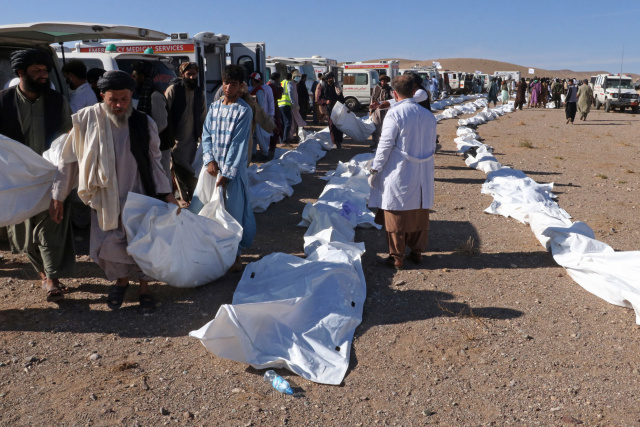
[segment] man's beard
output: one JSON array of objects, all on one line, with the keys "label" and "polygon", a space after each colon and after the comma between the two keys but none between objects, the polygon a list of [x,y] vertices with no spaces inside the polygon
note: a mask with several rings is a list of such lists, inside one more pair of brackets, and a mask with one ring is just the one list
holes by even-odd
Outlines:
[{"label": "man's beard", "polygon": [[116,127],[121,128],[128,125],[128,120],[132,113],[133,109],[132,103],[130,104],[126,112],[119,114],[115,114],[112,109],[107,103],[103,103],[106,113],[110,120],[114,123]]},{"label": "man's beard", "polygon": [[183,79],[184,84],[186,88],[193,90],[194,89],[197,87],[197,80],[191,79]]},{"label": "man's beard", "polygon": [[50,82],[48,78],[43,82],[39,82],[31,77],[25,73],[23,80],[26,90],[33,93],[40,94],[44,92],[49,86]]}]

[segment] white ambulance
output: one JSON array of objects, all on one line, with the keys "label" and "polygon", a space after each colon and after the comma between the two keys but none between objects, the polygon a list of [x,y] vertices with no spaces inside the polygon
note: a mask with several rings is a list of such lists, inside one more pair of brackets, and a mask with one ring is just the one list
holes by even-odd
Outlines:
[{"label": "white ambulance", "polygon": [[[201,32],[192,37],[187,33],[172,33],[170,37],[160,41],[152,43],[127,40],[111,41],[95,40],[85,40],[81,43],[76,43],[76,51],[80,53],[103,53],[108,45],[115,45],[118,53],[132,53],[141,54],[150,48],[155,53],[169,58],[177,69],[182,62],[196,62],[199,66],[199,85],[205,92],[207,104],[211,103],[222,82],[221,78],[223,69],[227,64],[227,57],[230,57],[230,63],[244,66],[247,77],[256,70],[264,75],[266,66],[264,42],[252,43],[229,43],[229,35]],[[228,44],[231,52],[227,53],[227,44]]]},{"label": "white ambulance", "polygon": [[[363,105],[367,106],[369,105],[373,89],[379,82],[379,73],[376,67],[378,63],[365,64],[367,63],[351,63],[347,62],[338,76],[338,80],[342,88],[345,104],[350,110],[357,111]],[[395,75],[398,75],[398,68],[396,68]]]}]

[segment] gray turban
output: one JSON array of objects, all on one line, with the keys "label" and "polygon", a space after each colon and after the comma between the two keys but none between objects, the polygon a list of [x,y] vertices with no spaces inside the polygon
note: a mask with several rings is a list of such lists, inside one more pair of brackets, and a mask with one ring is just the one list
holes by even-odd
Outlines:
[{"label": "gray turban", "polygon": [[136,83],[134,79],[127,73],[123,71],[119,71],[111,70],[113,71],[108,71],[102,75],[102,77],[98,80],[97,85],[101,92],[105,93],[110,90],[120,90],[127,89],[133,91],[136,87]]},{"label": "gray turban", "polygon": [[35,64],[40,64],[47,67],[47,71],[51,70],[53,63],[50,53],[40,49],[31,48],[29,49],[21,50],[12,52],[10,56],[11,66],[16,75],[19,70],[24,70],[28,67]]}]

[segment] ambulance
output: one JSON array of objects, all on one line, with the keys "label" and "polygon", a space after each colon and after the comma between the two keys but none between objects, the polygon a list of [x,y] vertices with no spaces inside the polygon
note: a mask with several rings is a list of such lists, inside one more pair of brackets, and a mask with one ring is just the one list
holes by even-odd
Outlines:
[{"label": "ambulance", "polygon": [[291,73],[296,70],[301,74],[307,74],[307,79],[305,83],[310,97],[310,103],[311,101],[311,89],[314,79],[314,68],[310,61],[306,60],[303,58],[279,57],[268,57],[266,63],[266,72],[264,82],[268,81],[273,73],[277,72],[281,75],[281,79],[284,79],[287,73]]},{"label": "ambulance", "polygon": [[313,65],[314,73],[313,80],[317,79],[317,75],[320,73],[325,74],[331,72],[337,77],[339,73],[339,68],[337,60],[323,57],[316,55],[310,57],[300,57],[294,58],[298,60],[308,61]]},{"label": "ambulance", "polygon": [[389,61],[381,61],[372,63],[356,62],[345,62],[341,71],[339,72],[337,81],[342,85],[343,94],[345,98],[345,104],[351,111],[357,111],[363,104],[368,107],[374,87],[379,83],[379,77],[381,73],[387,75],[392,79],[399,74],[399,61],[395,60]]},{"label": "ambulance", "polygon": [[[192,37],[187,33],[173,33],[166,39],[153,43],[130,40],[106,41],[96,39],[83,41],[75,45],[77,53],[104,53],[107,46],[112,44],[116,46],[117,53],[141,54],[150,49],[156,54],[168,57],[177,69],[182,62],[196,62],[199,66],[199,86],[205,93],[207,104],[213,102],[214,97],[222,83],[222,71],[228,62],[243,66],[247,77],[256,70],[264,75],[266,66],[264,42],[244,43],[229,43],[229,36],[210,32],[200,32]],[[226,51],[229,44],[229,52]]]}]

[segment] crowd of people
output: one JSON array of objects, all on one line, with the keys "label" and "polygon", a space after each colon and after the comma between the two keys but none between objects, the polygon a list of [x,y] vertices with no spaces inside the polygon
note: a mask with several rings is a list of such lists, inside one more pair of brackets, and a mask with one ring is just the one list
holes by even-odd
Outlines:
[{"label": "crowd of people", "polygon": [[[307,125],[305,119],[311,108],[304,75],[295,70],[283,77],[274,72],[266,85],[259,71],[246,76],[244,67],[232,65],[225,68],[220,89],[211,105],[206,105],[203,92],[198,86],[198,64],[184,61],[179,68],[179,77],[163,92],[153,82],[153,67],[145,61],[133,63],[131,75],[123,71],[90,70],[79,60],[69,60],[61,70],[69,87],[69,101],[48,81],[53,62],[47,53],[36,48],[12,52],[10,63],[18,81],[0,93],[0,133],[31,148],[40,156],[60,137],[61,157],[53,184],[49,209],[7,229],[12,252],[25,252],[41,280],[49,302],[60,302],[70,290],[61,280],[74,274],[75,253],[72,223],[90,227],[90,255],[113,283],[106,300],[110,309],[119,309],[131,280],[139,280],[140,311],[153,312],[156,306],[148,285],[152,278],[145,275],[126,251],[127,241],[122,216],[128,192],[139,193],[178,205],[180,210],[199,203],[194,193],[198,174],[193,165],[200,144],[204,168],[224,190],[225,208],[244,228],[232,272],[242,270],[241,253],[251,245],[256,232],[256,224],[251,205],[247,169],[251,161],[271,159],[278,143],[295,143],[299,127]],[[328,122],[333,142],[340,148],[344,134],[331,122],[331,112],[337,101],[345,101],[332,73],[327,73],[314,82],[313,112],[315,120]]]}]

